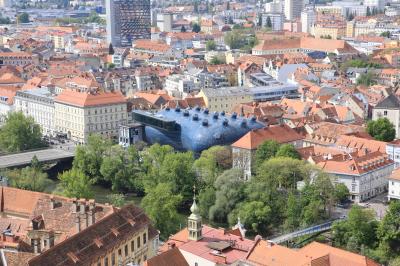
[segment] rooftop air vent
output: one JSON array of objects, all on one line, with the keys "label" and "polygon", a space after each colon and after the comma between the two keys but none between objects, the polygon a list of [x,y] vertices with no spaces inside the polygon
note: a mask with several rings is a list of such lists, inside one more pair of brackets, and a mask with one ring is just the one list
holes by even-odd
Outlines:
[{"label": "rooftop air vent", "polygon": [[236,119],[237,117],[237,113],[235,112],[234,111],[231,117],[232,119]]},{"label": "rooftop air vent", "polygon": [[176,107],[175,110],[176,112],[180,112],[181,111],[179,107]]},{"label": "rooftop air vent", "polygon": [[199,119],[198,115],[196,114],[193,115],[193,120],[196,121],[200,120]]},{"label": "rooftop air vent", "polygon": [[251,119],[252,122],[255,122],[256,120],[256,116],[252,116]]},{"label": "rooftop air vent", "polygon": [[223,126],[228,126],[228,121],[229,120],[225,119],[223,121]]},{"label": "rooftop air vent", "polygon": [[190,111],[186,110],[183,112],[183,116],[188,117],[189,116],[189,112]]},{"label": "rooftop air vent", "polygon": [[207,119],[203,119],[202,124],[203,126],[207,127],[208,125],[208,120]]},{"label": "rooftop air vent", "polygon": [[241,123],[241,127],[246,128],[247,126],[247,120],[245,119],[243,119]]},{"label": "rooftop air vent", "polygon": [[225,112],[223,111],[219,114],[221,114],[221,116],[225,116]]},{"label": "rooftop air vent", "polygon": [[209,114],[209,109],[205,108],[204,110],[204,114]]},{"label": "rooftop air vent", "polygon": [[213,115],[213,119],[218,119],[218,112],[214,112]]},{"label": "rooftop air vent", "polygon": [[198,105],[197,107],[196,105],[195,110],[199,112],[201,109]]},{"label": "rooftop air vent", "polygon": [[165,108],[166,111],[170,111],[170,108],[168,107]]}]

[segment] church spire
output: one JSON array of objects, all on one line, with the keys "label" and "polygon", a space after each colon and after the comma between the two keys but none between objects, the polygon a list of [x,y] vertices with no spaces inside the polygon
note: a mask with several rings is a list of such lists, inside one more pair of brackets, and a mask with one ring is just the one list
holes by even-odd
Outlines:
[{"label": "church spire", "polygon": [[194,190],[193,203],[190,209],[191,213],[191,214],[188,218],[188,222],[189,240],[197,241],[201,239],[202,237],[202,219],[199,213],[199,209],[196,202],[196,194],[195,187],[194,185]]}]

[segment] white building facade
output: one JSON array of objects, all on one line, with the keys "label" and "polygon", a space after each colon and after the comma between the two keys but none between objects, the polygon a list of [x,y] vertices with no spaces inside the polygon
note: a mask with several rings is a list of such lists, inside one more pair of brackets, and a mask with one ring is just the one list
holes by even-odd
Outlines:
[{"label": "white building facade", "polygon": [[54,95],[46,88],[39,88],[31,90],[23,91],[18,91],[14,99],[15,111],[21,111],[26,116],[32,116],[36,123],[40,125],[43,135],[52,136],[55,132],[54,115],[55,117]]}]

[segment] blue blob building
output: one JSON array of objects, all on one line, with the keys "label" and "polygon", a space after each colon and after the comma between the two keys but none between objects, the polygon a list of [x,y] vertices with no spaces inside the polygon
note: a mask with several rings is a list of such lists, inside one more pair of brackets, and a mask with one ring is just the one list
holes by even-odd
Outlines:
[{"label": "blue blob building", "polygon": [[234,113],[231,115],[227,115],[223,112],[220,113],[216,112],[211,113],[208,109],[202,109],[199,107],[192,109],[180,109],[179,107],[174,109],[166,108],[161,110],[154,114],[149,112],[137,110],[132,111],[133,119],[137,122],[143,123],[145,126],[144,140],[150,144],[159,143],[163,145],[170,145],[179,150],[189,150],[198,153],[215,145],[229,145],[236,141],[252,129],[264,128],[263,124],[257,121],[255,117],[249,119],[238,115]]}]

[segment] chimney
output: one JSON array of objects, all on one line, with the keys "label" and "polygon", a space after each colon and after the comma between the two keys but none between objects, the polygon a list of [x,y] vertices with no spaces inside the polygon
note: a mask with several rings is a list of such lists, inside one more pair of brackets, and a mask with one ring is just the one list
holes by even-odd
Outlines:
[{"label": "chimney", "polygon": [[53,195],[51,196],[50,197],[50,209],[53,210],[55,209],[55,200]]},{"label": "chimney", "polygon": [[84,214],[85,212],[86,206],[85,202],[86,204],[86,200],[84,199],[80,199],[79,202],[80,214]]},{"label": "chimney", "polygon": [[89,220],[89,213],[86,212],[84,215],[85,223],[86,228],[90,225]]},{"label": "chimney", "polygon": [[81,230],[80,217],[78,213],[75,219],[75,223],[77,232],[80,232]]},{"label": "chimney", "polygon": [[89,201],[89,225],[91,225],[95,223],[95,207],[96,209],[95,201],[96,200],[92,199],[90,200]]},{"label": "chimney", "polygon": [[72,204],[71,209],[72,213],[77,213],[78,211],[78,203],[76,198],[73,198],[72,200]]}]

